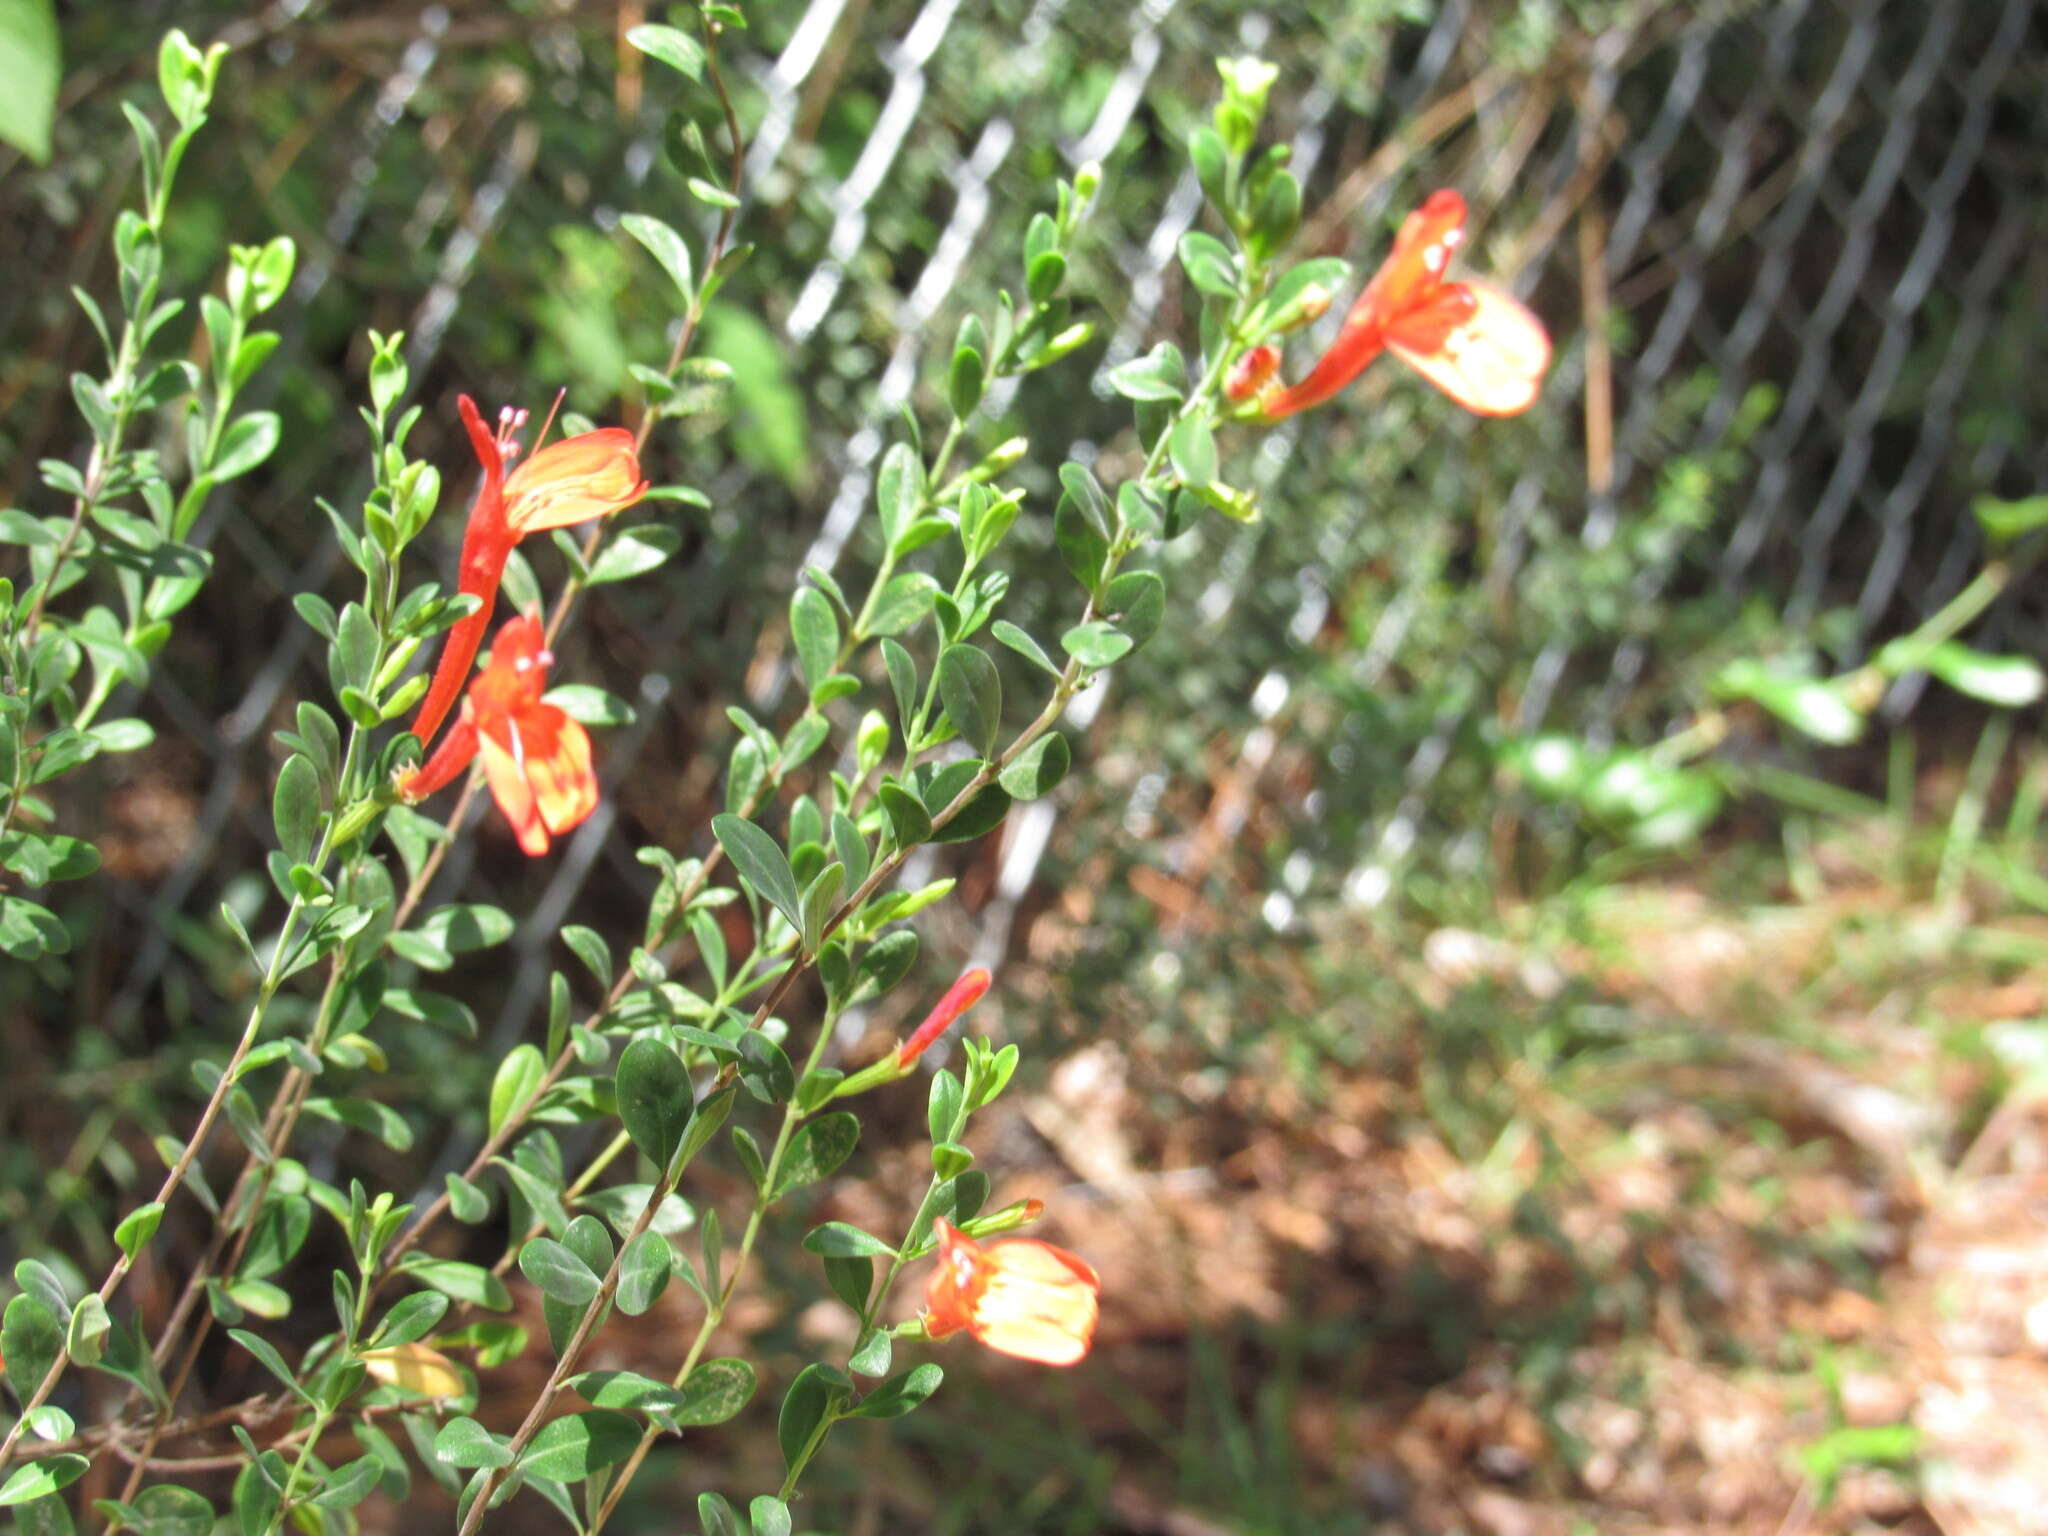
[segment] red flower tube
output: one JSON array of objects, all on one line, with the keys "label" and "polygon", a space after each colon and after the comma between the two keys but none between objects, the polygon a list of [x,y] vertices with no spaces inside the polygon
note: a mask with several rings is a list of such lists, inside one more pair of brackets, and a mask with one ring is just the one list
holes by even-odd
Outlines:
[{"label": "red flower tube", "polygon": [[524,413],[502,412],[497,433],[489,430],[472,398],[461,394],[457,406],[485,476],[466,525],[458,572],[458,591],[480,597],[480,607],[449,629],[429,690],[411,728],[424,744],[431,741],[463,687],[491,617],[498,588],[510,551],[528,533],[567,526],[618,511],[640,499],[649,484],[641,476],[632,434],[621,428],[608,428],[578,435],[540,449],[506,477],[505,460],[518,449],[512,434],[524,420]]},{"label": "red flower tube", "polygon": [[975,1005],[987,992],[991,984],[991,975],[986,969],[974,968],[957,979],[910,1037],[899,1049],[896,1060],[899,1071],[910,1067],[945,1031],[956,1020]]},{"label": "red flower tube", "polygon": [[1540,321],[1513,297],[1485,284],[1444,279],[1450,258],[1463,236],[1467,207],[1458,192],[1440,189],[1402,223],[1389,256],[1354,302],[1333,344],[1306,377],[1293,386],[1265,391],[1260,413],[1271,422],[1326,401],[1358,375],[1383,350],[1392,352],[1460,405],[1482,415],[1511,416],[1533,404],[1550,361],[1551,343]]}]

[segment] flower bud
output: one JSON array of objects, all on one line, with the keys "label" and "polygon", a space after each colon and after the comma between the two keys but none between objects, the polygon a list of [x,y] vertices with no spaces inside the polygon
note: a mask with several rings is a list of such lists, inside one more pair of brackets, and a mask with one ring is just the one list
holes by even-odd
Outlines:
[{"label": "flower bud", "polygon": [[992,977],[986,969],[976,968],[962,974],[897,1053],[896,1061],[899,1069],[907,1069],[940,1037],[951,1024],[976,1004],[989,989]]},{"label": "flower bud", "polygon": [[994,448],[972,467],[968,474],[970,479],[985,483],[1002,474],[1019,462],[1029,449],[1029,438],[1013,437]]},{"label": "flower bud", "polygon": [[1327,312],[1334,297],[1328,288],[1318,283],[1310,283],[1287,306],[1273,317],[1273,326],[1276,333],[1291,332],[1315,321]]},{"label": "flower bud", "polygon": [[1278,348],[1270,344],[1261,344],[1246,351],[1232,366],[1225,381],[1224,394],[1232,402],[1242,402],[1256,398],[1274,377],[1278,369],[1281,356]]},{"label": "flower bud", "polygon": [[1044,1200],[1034,1197],[1014,1202],[994,1212],[969,1220],[961,1225],[961,1229],[976,1239],[1016,1230],[1039,1219],[1044,1209]]}]

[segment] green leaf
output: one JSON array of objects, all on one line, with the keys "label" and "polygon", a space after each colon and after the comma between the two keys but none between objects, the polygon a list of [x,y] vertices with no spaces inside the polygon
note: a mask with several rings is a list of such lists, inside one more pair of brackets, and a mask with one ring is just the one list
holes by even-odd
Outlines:
[{"label": "green leaf", "polygon": [[961,737],[982,756],[990,755],[1000,729],[1001,699],[1000,681],[993,662],[983,651],[969,644],[948,645],[939,657],[937,673],[939,693],[946,714]]},{"label": "green leaf", "polygon": [[799,586],[789,607],[791,631],[806,689],[816,688],[833,671],[840,644],[840,629],[830,599],[815,586]]},{"label": "green leaf", "polygon": [[847,1416],[883,1419],[900,1417],[919,1407],[937,1390],[943,1379],[943,1370],[935,1363],[924,1363],[909,1371],[890,1378],[872,1391],[848,1412]]},{"label": "green leaf", "polygon": [[636,1316],[648,1310],[665,1290],[673,1272],[673,1251],[665,1237],[649,1229],[629,1242],[623,1254],[616,1296],[619,1309],[627,1315]]},{"label": "green leaf", "polygon": [[744,1359],[725,1357],[703,1362],[691,1371],[682,1388],[682,1400],[670,1412],[677,1423],[686,1426],[706,1426],[725,1422],[739,1413],[751,1398],[756,1388],[755,1368]]},{"label": "green leaf", "polygon": [[882,639],[880,646],[898,710],[899,725],[907,742],[910,738],[919,705],[916,664],[906,650],[894,640]]},{"label": "green leaf", "polygon": [[936,579],[922,571],[897,573],[886,582],[877,595],[864,630],[866,636],[891,636],[905,632],[924,620],[931,611],[942,589]]},{"label": "green leaf", "polygon": [[402,1299],[391,1308],[377,1326],[371,1342],[375,1347],[388,1348],[416,1341],[432,1330],[446,1314],[450,1305],[449,1298],[443,1293],[428,1291],[415,1293]]},{"label": "green leaf", "polygon": [[558,708],[582,725],[615,728],[632,724],[637,716],[629,703],[604,689],[588,684],[563,684],[548,690],[542,702]]},{"label": "green leaf", "polygon": [[1036,640],[1008,620],[996,619],[990,627],[994,638],[1013,651],[1023,656],[1055,677],[1061,676],[1061,670],[1050,658]]},{"label": "green leaf", "polygon": [[864,1313],[873,1284],[874,1261],[869,1257],[827,1257],[822,1261],[826,1277],[834,1292],[855,1313]]},{"label": "green leaf", "polygon": [[[893,1338],[888,1328],[870,1328],[849,1356],[848,1367],[854,1374],[878,1378],[888,1375],[893,1360]],[[832,1265],[856,1262],[843,1260],[827,1260],[828,1276]],[[872,1260],[860,1260],[862,1264],[872,1267]]]},{"label": "green leaf", "polygon": [[960,1112],[964,1095],[963,1082],[948,1070],[941,1068],[933,1076],[928,1097],[928,1128],[934,1145],[944,1145],[959,1133]]},{"label": "green leaf", "polygon": [[896,1251],[886,1242],[848,1223],[834,1221],[824,1223],[810,1231],[801,1242],[805,1250],[822,1257],[864,1257],[883,1256],[896,1257]]},{"label": "green leaf", "polygon": [[383,1474],[383,1466],[374,1455],[361,1457],[329,1473],[323,1485],[307,1502],[314,1507],[323,1510],[343,1511],[352,1509],[363,1502],[376,1488]]},{"label": "green leaf", "polygon": [[714,834],[741,876],[784,915],[794,930],[801,931],[801,896],[786,856],[770,834],[748,820],[732,814],[720,814],[712,820]]},{"label": "green leaf", "polygon": [[48,163],[61,69],[60,37],[53,0],[0,0],[0,79],[7,86],[0,94],[0,139],[14,145],[39,164]]},{"label": "green leaf", "polygon": [[1107,381],[1116,393],[1130,400],[1177,402],[1182,398],[1185,380],[1183,363],[1176,349],[1163,343],[1148,354],[1131,360],[1109,371]]},{"label": "green leaf", "polygon": [[1134,570],[1115,577],[1104,588],[1104,609],[1115,618],[1117,628],[1131,640],[1133,648],[1141,646],[1155,634],[1164,614],[1165,592],[1163,579],[1154,571]]},{"label": "green leaf", "polygon": [[66,1453],[47,1457],[17,1469],[0,1488],[0,1507],[14,1506],[55,1493],[75,1481],[87,1470],[90,1464],[87,1457]]},{"label": "green leaf", "polygon": [[461,1261],[433,1259],[408,1262],[404,1267],[405,1274],[454,1298],[496,1311],[509,1311],[512,1305],[512,1297],[501,1279],[482,1267]]},{"label": "green leaf", "polygon": [[207,472],[215,482],[227,480],[256,468],[269,458],[280,439],[281,424],[276,412],[254,411],[235,420],[223,434],[218,455],[207,468]]},{"label": "green leaf", "polygon": [[1927,670],[1958,691],[1982,701],[2006,707],[2020,707],[2034,702],[2042,696],[2044,679],[2041,667],[2029,657],[2017,655],[1996,655],[1979,652],[1958,641],[1948,640],[1934,647],[1923,659]]},{"label": "green leaf", "polygon": [[683,1142],[680,1159],[686,1165],[723,1125],[738,1091],[738,1084],[728,1083],[725,1087],[707,1096],[700,1105]]},{"label": "green leaf", "polygon": [[943,843],[974,840],[1001,823],[1010,807],[1010,796],[997,784],[988,784],[942,826],[937,825],[939,817],[980,773],[982,765],[972,760],[960,760],[943,766],[922,788],[923,801],[935,824],[932,840]]},{"label": "green leaf", "polygon": [[1197,290],[1210,297],[1231,298],[1238,294],[1239,282],[1235,260],[1223,243],[1212,236],[1199,232],[1188,232],[1181,237],[1178,247],[1180,261],[1190,280]]},{"label": "green leaf", "polygon": [[583,1308],[596,1298],[602,1285],[601,1277],[575,1253],[563,1244],[541,1236],[527,1243],[519,1255],[520,1271],[547,1296],[567,1306]]},{"label": "green leaf", "polygon": [[510,938],[515,928],[514,920],[503,910],[493,906],[477,904],[451,904],[439,908],[422,920],[414,931],[452,955],[499,944]]},{"label": "green leaf", "polygon": [[588,1371],[568,1378],[567,1385],[594,1407],[628,1411],[658,1411],[666,1418],[666,1410],[681,1399],[681,1391],[667,1383],[635,1372],[623,1370]]},{"label": "green leaf", "polygon": [[930,837],[932,826],[931,816],[917,797],[892,780],[886,780],[879,786],[878,797],[890,822],[897,848],[910,848]]},{"label": "green leaf", "polygon": [[174,1485],[164,1484],[143,1489],[136,1497],[133,1505],[139,1536],[212,1536],[216,1523],[216,1514],[210,1502],[195,1491]]},{"label": "green leaf", "polygon": [[239,1278],[260,1278],[277,1272],[295,1256],[309,1234],[312,1222],[312,1203],[303,1195],[274,1195],[263,1204],[251,1226],[249,1242],[237,1274]]},{"label": "green leaf", "polygon": [[10,1300],[0,1318],[0,1355],[4,1355],[6,1375],[19,1400],[26,1403],[57,1360],[63,1344],[64,1312],[53,1311],[42,1299],[24,1292]]},{"label": "green leaf", "polygon": [[725,188],[696,176],[686,177],[686,186],[690,193],[708,205],[722,209],[732,209],[740,206],[739,199]]},{"label": "green leaf", "polygon": [[743,1084],[765,1103],[780,1103],[786,1101],[795,1088],[794,1068],[780,1046],[758,1030],[749,1030],[739,1037],[740,1062],[739,1075]]},{"label": "green leaf", "polygon": [[925,497],[925,471],[916,451],[910,444],[898,443],[891,446],[885,454],[877,478],[878,510],[886,544],[893,546],[898,536],[917,516]]},{"label": "green leaf", "polygon": [[1980,497],[1973,504],[1972,511],[1987,535],[1995,540],[2009,541],[2048,525],[2048,494],[2010,501],[1991,497]]},{"label": "green leaf", "polygon": [[1103,621],[1092,621],[1073,627],[1062,636],[1062,643],[1067,652],[1086,667],[1097,669],[1109,666],[1134,649],[1132,639]]},{"label": "green leaf", "polygon": [[120,1222],[115,1231],[116,1243],[131,1261],[155,1234],[164,1211],[164,1205],[159,1202],[151,1202],[134,1209]]},{"label": "green leaf", "polygon": [[681,546],[680,530],[664,524],[644,524],[622,530],[608,539],[593,563],[585,580],[586,585],[593,586],[618,582],[650,572],[665,563]]},{"label": "green leaf", "polygon": [[1219,467],[1218,456],[1213,434],[1207,422],[1198,415],[1191,415],[1181,420],[1169,438],[1169,456],[1175,470],[1183,482],[1190,485],[1206,485],[1217,477]]},{"label": "green leaf", "polygon": [[1003,789],[1016,800],[1030,800],[1042,797],[1062,781],[1070,768],[1070,751],[1064,737],[1056,730],[1049,730],[1001,771],[998,781]]},{"label": "green leaf", "polygon": [[631,46],[669,66],[694,82],[703,80],[705,56],[701,45],[688,35],[672,27],[656,24],[640,24],[628,30],[626,40]]},{"label": "green leaf", "polygon": [[[659,263],[676,284],[686,305],[693,297],[693,266],[688,247],[681,235],[665,222],[652,216],[635,212],[621,215],[620,223]],[[657,30],[649,27],[632,29],[636,32]],[[633,40],[633,32],[628,33],[629,42]]]},{"label": "green leaf", "polygon": [[653,1037],[642,1037],[631,1042],[621,1054],[615,1079],[618,1114],[633,1142],[660,1170],[668,1170],[682,1144],[695,1111],[692,1084],[687,1070],[673,1048]]},{"label": "green leaf", "polygon": [[394,1151],[403,1152],[411,1148],[414,1138],[411,1126],[398,1112],[389,1106],[368,1098],[315,1096],[305,1099],[303,1106],[305,1112],[346,1126],[372,1136]]},{"label": "green leaf", "polygon": [[824,1428],[854,1392],[851,1380],[835,1368],[819,1362],[806,1367],[794,1380],[783,1402],[778,1421],[778,1441],[787,1466],[796,1471],[812,1452]]},{"label": "green leaf", "polygon": [[488,1101],[488,1127],[494,1138],[511,1120],[515,1112],[528,1105],[545,1076],[546,1064],[538,1047],[530,1043],[521,1043],[513,1048],[500,1064],[493,1078]]},{"label": "green leaf", "polygon": [[228,1329],[228,1336],[253,1356],[274,1376],[294,1394],[311,1406],[315,1401],[304,1388],[276,1348],[260,1336],[241,1329]]},{"label": "green leaf", "polygon": [[1064,494],[1056,504],[1054,518],[1054,541],[1063,562],[1075,579],[1092,595],[1099,587],[1110,544],[1105,533],[1095,524],[1072,496]]},{"label": "green leaf", "polygon": [[795,1188],[824,1179],[836,1170],[853,1151],[859,1139],[860,1123],[857,1116],[843,1111],[820,1116],[807,1122],[797,1134],[780,1164],[770,1194],[771,1201]]},{"label": "green leaf", "polygon": [[780,1499],[770,1495],[755,1496],[749,1506],[749,1520],[752,1536],[790,1536],[792,1529],[791,1517],[787,1505]]},{"label": "green leaf", "polygon": [[[625,1183],[586,1192],[577,1198],[577,1204],[603,1218],[623,1237],[630,1234],[652,1193],[653,1185],[648,1183]],[[686,1201],[672,1193],[663,1196],[648,1226],[649,1231],[666,1236],[688,1230],[697,1221],[696,1213]]]},{"label": "green leaf", "polygon": [[699,1496],[698,1509],[701,1536],[743,1536],[742,1528],[736,1515],[727,1501],[716,1493],[707,1492]]},{"label": "green leaf", "polygon": [[433,1441],[433,1455],[448,1465],[467,1469],[483,1467],[501,1468],[510,1465],[512,1458],[506,1438],[494,1435],[472,1417],[456,1417],[442,1426]]},{"label": "green leaf", "polygon": [[863,998],[881,996],[899,983],[915,962],[920,946],[917,934],[911,929],[899,929],[880,938],[864,953],[858,967],[859,985],[856,996]]}]

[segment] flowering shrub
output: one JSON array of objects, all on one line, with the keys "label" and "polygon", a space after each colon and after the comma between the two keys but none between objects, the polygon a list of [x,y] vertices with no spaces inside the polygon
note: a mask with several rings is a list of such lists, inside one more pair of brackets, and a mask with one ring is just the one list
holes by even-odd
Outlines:
[{"label": "flowering shrub", "polygon": [[[1442,192],[1414,216],[1303,383],[1275,388],[1278,338],[1321,314],[1346,264],[1285,261],[1301,201],[1283,149],[1256,147],[1272,72],[1249,60],[1225,63],[1223,100],[1188,149],[1225,239],[1191,233],[1178,255],[1203,304],[1196,364],[1169,341],[1106,375],[1133,407],[1140,468],[1112,487],[1078,461],[1061,465],[1050,523],[1076,612],[1055,641],[1004,619],[1003,542],[1030,506],[1004,479],[1029,444],[971,450],[988,389],[1063,364],[1092,339],[1066,279],[1101,173],[1084,167],[1028,229],[1017,297],[963,318],[942,371],[945,423],[928,444],[919,422],[883,456],[870,528],[877,557],[864,589],[812,567],[786,611],[804,698],[773,723],[734,706],[723,811],[687,849],[639,849],[660,880],[634,944],[566,927],[544,1042],[519,1044],[495,1067],[483,1145],[422,1209],[352,1177],[324,1179],[290,1152],[307,1115],[399,1144],[404,1122],[350,1081],[385,1065],[374,1028],[385,1015],[469,1024],[431,975],[512,932],[511,915],[441,888],[445,859],[482,784],[534,858],[591,815],[604,791],[602,729],[627,717],[624,703],[556,673],[550,646],[588,587],[656,572],[681,545],[659,508],[697,493],[651,486],[641,467],[655,424],[693,409],[687,365],[707,305],[739,263],[742,144],[716,56],[738,13],[705,3],[701,38],[646,24],[627,41],[718,101],[728,130],[726,184],[692,183],[717,223],[701,250],[654,213],[620,221],[673,284],[678,316],[666,365],[639,367],[639,422],[521,444],[529,413],[455,404],[482,470],[451,593],[409,551],[440,507],[443,473],[407,449],[419,418],[398,336],[369,335],[369,491],[353,514],[326,511],[361,593],[338,609],[308,591],[293,606],[327,645],[332,697],[298,701],[272,794],[274,909],[254,931],[223,908],[247,965],[249,1007],[230,1053],[201,1071],[208,1103],[188,1136],[166,1148],[167,1176],[117,1227],[118,1260],[82,1295],[45,1262],[24,1260],[0,1339],[17,1413],[0,1442],[0,1498],[42,1529],[72,1529],[65,1490],[110,1451],[127,1470],[97,1511],[113,1530],[205,1530],[217,1514],[204,1494],[159,1475],[194,1461],[232,1470],[233,1517],[244,1533],[344,1529],[373,1489],[403,1490],[415,1464],[454,1496],[461,1533],[528,1490],[587,1532],[602,1529],[655,1443],[735,1416],[763,1385],[753,1361],[708,1354],[781,1204],[844,1166],[864,1131],[854,1100],[894,1090],[992,983],[969,970],[895,1051],[851,1071],[833,1059],[838,1021],[903,981],[920,944],[908,922],[952,886],[898,883],[917,848],[980,838],[1067,776],[1073,755],[1059,725],[1068,703],[1154,635],[1167,593],[1143,554],[1213,510],[1242,522],[1259,508],[1224,476],[1218,427],[1278,418],[1326,399],[1385,348],[1470,409],[1497,415],[1532,403],[1550,352],[1540,325],[1510,298],[1443,275],[1464,207]],[[278,418],[231,407],[277,341],[251,322],[282,299],[294,259],[288,241],[231,251],[225,297],[199,301],[213,371],[151,357],[176,309],[158,301],[161,237],[181,148],[203,124],[219,61],[174,33],[162,47],[162,93],[178,129],[169,146],[136,114],[146,205],[119,222],[120,330],[81,296],[109,351],[108,376],[73,383],[93,443],[82,466],[44,466],[70,516],[13,517],[0,532],[28,553],[24,584],[0,593],[6,709],[0,727],[0,862],[29,886],[93,873],[94,851],[34,789],[94,754],[148,745],[136,723],[99,719],[121,683],[141,680],[208,571],[185,537],[206,498],[276,445]],[[1042,1213],[1035,1198],[993,1211],[966,1132],[1017,1071],[1018,1051],[969,1036],[929,1080],[929,1185],[916,1210],[886,1236],[829,1220],[800,1238],[854,1323],[844,1358],[812,1361],[779,1390],[783,1480],[747,1510],[755,1534],[790,1531],[789,1499],[835,1424],[910,1414],[941,1387],[942,1368],[898,1353],[960,1332],[996,1351],[1055,1367],[1087,1355],[1101,1298],[1087,1259],[1014,1232]],[[693,1292],[700,1324],[671,1380],[585,1365],[612,1313],[645,1314],[673,1283]],[[123,1285],[173,1199],[195,1200],[214,1222],[205,1252],[162,1319],[121,1307]],[[186,1386],[215,1323],[280,1390],[193,1412]],[[551,1363],[521,1420],[507,1432],[475,1417],[483,1379],[532,1348]],[[701,1156],[735,1160],[752,1195],[738,1232],[683,1200]],[[65,941],[53,914],[11,891],[0,902],[0,948],[26,959]],[[318,1223],[332,1223],[348,1261],[297,1294],[282,1284]],[[571,574],[543,606],[515,547],[552,531]],[[176,467],[125,441],[140,415],[178,409],[186,427]],[[442,1256],[432,1244],[450,1220],[504,1234],[491,1267]],[[78,1423],[67,1379],[89,1369],[120,1383],[96,1422]],[[199,1161],[224,1118],[241,1160],[222,1198]],[[512,1272],[539,1293],[545,1349],[510,1320]],[[331,1303],[312,1342],[290,1348],[261,1325]],[[923,1316],[904,1318],[896,1282],[929,1258]],[[598,1150],[573,1168],[554,1126],[594,1129]],[[707,1494],[704,1531],[739,1530],[736,1511]],[[503,584],[517,606],[476,668]],[[304,1003],[302,1030],[271,1029],[286,991]],[[461,781],[445,822],[415,808]]]}]

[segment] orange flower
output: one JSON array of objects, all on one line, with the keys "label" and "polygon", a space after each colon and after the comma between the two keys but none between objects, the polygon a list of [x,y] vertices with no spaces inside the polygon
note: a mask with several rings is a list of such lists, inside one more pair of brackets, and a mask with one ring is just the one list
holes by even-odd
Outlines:
[{"label": "orange flower", "polygon": [[1261,398],[1261,413],[1268,422],[1324,402],[1344,387],[1383,350],[1390,350],[1459,404],[1478,414],[1504,416],[1524,411],[1536,397],[1552,351],[1542,323],[1516,299],[1488,285],[1444,279],[1451,254],[1462,239],[1467,207],[1458,192],[1440,189],[1402,223],[1389,256],[1353,304],[1333,345],[1298,385],[1269,391]]},{"label": "orange flower", "polygon": [[496,433],[489,431],[472,398],[459,395],[457,405],[485,476],[466,526],[458,573],[458,591],[479,596],[482,605],[450,629],[429,690],[411,729],[424,744],[432,740],[460,692],[490,620],[499,583],[511,550],[524,535],[608,515],[636,502],[648,487],[640,472],[632,434],[618,427],[581,434],[540,449],[506,478],[505,461],[519,451],[515,434],[527,419],[525,411],[501,410]]},{"label": "orange flower", "polygon": [[979,1001],[991,986],[991,975],[986,969],[974,968],[960,976],[898,1052],[896,1062],[899,1071],[910,1067],[945,1031],[950,1025]]},{"label": "orange flower", "polygon": [[538,617],[521,615],[502,626],[487,663],[469,687],[456,722],[427,762],[398,781],[398,793],[413,803],[446,786],[481,753],[488,785],[526,854],[546,854],[551,838],[576,826],[596,808],[597,791],[588,736],[581,725],[556,706],[541,702],[547,669],[552,663]]},{"label": "orange flower", "polygon": [[984,1247],[942,1218],[935,1223],[939,1262],[928,1283],[925,1329],[929,1338],[940,1339],[964,1329],[977,1341],[1001,1353],[1047,1365],[1071,1365],[1087,1355],[1097,1320],[1100,1282],[1095,1270],[1077,1255],[1035,1239],[1004,1239]]}]

